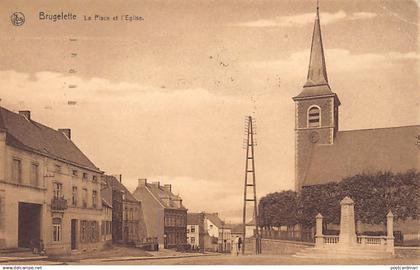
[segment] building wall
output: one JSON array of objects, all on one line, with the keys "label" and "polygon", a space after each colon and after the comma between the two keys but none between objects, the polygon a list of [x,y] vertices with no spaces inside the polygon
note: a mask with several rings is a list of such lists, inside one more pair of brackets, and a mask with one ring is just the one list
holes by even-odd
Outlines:
[{"label": "building wall", "polygon": [[[332,144],[334,139],[336,127],[334,122],[338,122],[338,118],[334,115],[338,114],[338,106],[335,112],[336,102],[332,96],[327,98],[316,98],[296,101],[295,110],[295,131],[296,129],[295,138],[295,190],[300,191],[302,183],[304,179],[306,170],[308,169],[308,165],[312,156],[312,151],[315,144]],[[308,127],[307,124],[308,116],[307,118],[308,109],[314,105],[318,106],[320,109],[320,127]],[[319,136],[319,140],[316,142],[311,141],[311,136],[313,132],[317,132]]]},{"label": "building wall", "polygon": [[205,221],[205,227],[209,236],[214,237],[219,237],[219,229],[215,224],[211,222],[212,221],[206,218]]},{"label": "building wall", "polygon": [[145,189],[147,188],[142,187],[138,187],[133,194],[137,199],[141,201],[144,217],[144,221],[146,226],[147,232],[147,237],[157,237],[159,245],[163,247],[164,243],[164,210],[163,206],[159,204],[159,202],[154,199],[150,192]]},{"label": "building wall", "polygon": [[[18,233],[19,203],[30,203],[40,205],[41,210],[40,217],[40,237],[43,241],[48,254],[70,252],[71,226],[71,219],[82,220],[92,220],[97,221],[99,225],[102,218],[102,207],[100,190],[101,174],[91,171],[40,155],[13,147],[4,144],[4,132],[0,137],[0,163],[3,169],[0,175],[0,220],[8,220],[0,226],[0,245],[9,248],[14,248],[18,246]],[[52,211],[51,206],[53,196],[53,183],[62,183],[62,196],[67,202],[68,208],[62,211]],[[17,182],[12,180],[12,166],[14,158],[21,161],[21,181]],[[61,220],[61,228],[59,241],[53,241],[53,220]],[[31,167],[33,163],[38,165],[38,185],[31,184]],[[93,243],[82,243],[78,237],[78,246],[82,249],[96,248],[101,245],[100,241]],[[86,208],[82,207],[82,188],[88,189]],[[72,186],[77,187],[77,206],[72,205]],[[93,189],[97,191],[96,202],[96,208],[93,207],[92,194]],[[83,173],[87,173],[87,179],[83,179]],[[96,182],[91,181],[94,174],[96,178]],[[77,171],[78,175],[73,175],[73,170]],[[77,227],[77,233],[80,233],[80,227]],[[59,173],[57,165],[61,168]]]},{"label": "building wall", "polygon": [[[191,245],[194,248],[199,247],[200,240],[199,235],[199,225],[197,224],[193,224],[195,225],[187,225],[187,243]],[[192,241],[192,236],[194,239],[194,241]]]},{"label": "building wall", "polygon": [[124,242],[134,242],[141,241],[147,237],[147,229],[145,228],[142,208],[142,204],[139,202],[132,202],[124,200],[123,203],[123,226],[122,224],[123,232]]},{"label": "building wall", "polygon": [[232,236],[231,235],[231,229],[229,228],[224,228],[222,229],[219,230],[218,246],[219,244],[218,251],[221,252],[229,252],[231,249],[231,240]]},{"label": "building wall", "polygon": [[101,241],[111,242],[112,240],[112,208],[109,207],[105,205],[103,205],[102,210],[101,233]]},{"label": "building wall", "polygon": [[187,242],[187,214],[186,210],[176,209],[164,209],[164,225],[165,223],[164,231],[166,238],[166,243],[165,248],[172,248],[176,247],[180,245],[185,245]]},{"label": "building wall", "polygon": [[[41,206],[41,216],[44,217],[46,214],[46,187],[42,177],[42,169],[45,165],[45,158],[16,149],[6,145],[1,141],[2,154],[0,163],[3,164],[3,177],[0,181],[1,204],[5,207],[2,207],[4,211],[1,211],[2,220],[7,222],[2,223],[3,240],[1,241],[4,247],[9,248],[14,248],[18,247],[18,224],[19,202],[32,203],[37,204]],[[11,172],[12,163],[15,157],[21,161],[21,179],[20,183],[12,181]],[[29,172],[32,162],[36,162],[39,166],[39,182],[38,186],[31,185],[29,179]],[[40,231],[41,229],[41,238],[46,236],[42,233],[45,226],[43,218],[41,218]]]}]

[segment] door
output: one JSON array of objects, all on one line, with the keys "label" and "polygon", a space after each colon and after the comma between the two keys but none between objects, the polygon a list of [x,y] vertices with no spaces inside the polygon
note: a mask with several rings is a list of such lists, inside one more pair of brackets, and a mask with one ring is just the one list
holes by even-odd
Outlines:
[{"label": "door", "polygon": [[76,219],[72,219],[71,222],[71,248],[72,250],[76,250],[77,248],[77,221]]},{"label": "door", "polygon": [[42,206],[38,204],[28,203],[19,202],[18,207],[18,247],[31,248],[38,246],[40,240],[41,210]]}]

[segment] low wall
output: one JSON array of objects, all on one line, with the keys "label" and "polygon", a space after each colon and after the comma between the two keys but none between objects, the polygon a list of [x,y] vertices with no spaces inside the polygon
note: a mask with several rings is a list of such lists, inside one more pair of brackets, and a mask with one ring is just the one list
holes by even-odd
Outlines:
[{"label": "low wall", "polygon": [[398,256],[396,257],[409,258],[420,258],[420,247],[395,247],[395,254]]},{"label": "low wall", "polygon": [[[296,253],[306,248],[315,246],[314,243],[310,243],[291,241],[284,240],[266,239],[261,239],[261,248],[262,254],[283,255],[291,255]],[[250,254],[255,253],[255,238],[246,239],[245,246],[245,253]]]}]

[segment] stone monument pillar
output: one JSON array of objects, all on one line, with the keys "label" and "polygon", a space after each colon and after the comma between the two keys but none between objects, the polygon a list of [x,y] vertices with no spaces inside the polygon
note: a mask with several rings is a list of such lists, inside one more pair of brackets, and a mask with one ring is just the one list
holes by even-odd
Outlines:
[{"label": "stone monument pillar", "polygon": [[339,244],[341,248],[348,248],[357,245],[357,239],[355,230],[354,201],[350,198],[346,196],[340,203],[341,207],[340,231],[339,240]]},{"label": "stone monument pillar", "polygon": [[387,215],[387,236],[386,247],[386,251],[391,252],[394,256],[395,251],[394,250],[394,244],[393,225],[393,214],[390,210],[389,213]]},{"label": "stone monument pillar", "polygon": [[315,243],[315,247],[318,248],[322,248],[324,243],[322,227],[323,220],[323,216],[319,213],[318,214],[316,217],[316,226]]}]

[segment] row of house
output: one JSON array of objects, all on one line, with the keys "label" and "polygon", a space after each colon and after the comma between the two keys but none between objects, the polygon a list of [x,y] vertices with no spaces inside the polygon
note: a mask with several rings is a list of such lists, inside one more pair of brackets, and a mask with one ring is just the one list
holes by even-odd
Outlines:
[{"label": "row of house", "polygon": [[[196,250],[214,252],[229,253],[236,238],[243,239],[244,227],[242,224],[232,224],[226,223],[220,218],[218,213],[210,213],[202,212],[200,213],[188,213],[187,218],[187,241],[191,248]],[[253,226],[246,226],[245,238],[249,238],[254,235]]]},{"label": "row of house", "polygon": [[30,111],[21,111],[15,113],[0,106],[0,249],[31,248],[38,245],[42,242],[48,254],[59,254],[100,249],[106,242],[137,244],[154,239],[165,248],[175,247],[186,244],[187,211],[178,195],[173,195],[171,185],[161,186],[159,182],[147,183],[146,179],[139,180],[139,185],[132,195],[122,183],[121,177],[107,176],[71,141],[71,129],[53,129],[33,120]]}]

